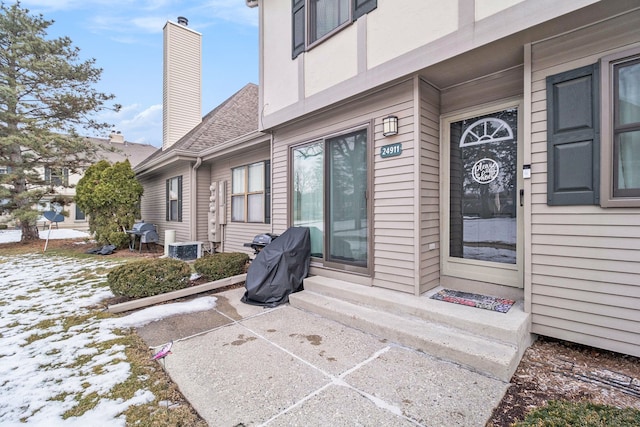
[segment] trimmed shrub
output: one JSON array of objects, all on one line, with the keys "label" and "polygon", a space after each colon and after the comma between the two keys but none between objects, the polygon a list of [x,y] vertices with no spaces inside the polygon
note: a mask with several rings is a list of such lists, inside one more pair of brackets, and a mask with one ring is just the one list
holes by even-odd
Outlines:
[{"label": "trimmed shrub", "polygon": [[246,265],[249,260],[249,256],[246,253],[233,252],[229,253],[218,253],[210,255],[197,259],[194,263],[194,268],[196,272],[211,281],[213,281],[245,273]]},{"label": "trimmed shrub", "polygon": [[148,259],[131,262],[117,267],[108,272],[107,282],[112,292],[117,296],[124,296],[132,298],[139,298],[152,296],[188,287],[191,274],[191,268],[186,262],[179,260],[178,259]]}]

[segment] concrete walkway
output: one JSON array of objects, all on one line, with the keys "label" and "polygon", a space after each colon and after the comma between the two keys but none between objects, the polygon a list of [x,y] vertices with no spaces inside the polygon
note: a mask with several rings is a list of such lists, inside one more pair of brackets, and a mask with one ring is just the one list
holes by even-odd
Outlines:
[{"label": "concrete walkway", "polygon": [[479,374],[338,323],[286,305],[271,309],[247,305],[240,301],[244,287],[218,294],[217,308],[208,312],[176,316],[141,327],[137,332],[152,347],[174,340],[173,352],[165,360],[165,368],[187,399],[210,426],[466,426],[483,426],[504,395],[508,384]]}]

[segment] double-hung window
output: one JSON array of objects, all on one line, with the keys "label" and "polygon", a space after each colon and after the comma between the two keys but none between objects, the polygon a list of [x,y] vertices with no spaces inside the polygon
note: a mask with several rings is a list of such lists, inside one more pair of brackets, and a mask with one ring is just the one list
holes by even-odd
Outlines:
[{"label": "double-hung window", "polygon": [[602,104],[603,110],[610,114],[603,115],[602,128],[602,151],[603,155],[602,178],[603,206],[640,206],[640,49],[622,52],[601,59],[603,96]]},{"label": "double-hung window", "polygon": [[66,168],[55,168],[45,167],[45,182],[50,185],[55,186],[69,186],[69,170]]},{"label": "double-hung window", "polygon": [[182,222],[182,176],[177,176],[166,180],[166,221],[171,221]]},{"label": "double-hung window", "polygon": [[231,215],[232,222],[270,223],[270,162],[258,162],[238,167],[232,169],[232,191],[231,200],[232,204]]},{"label": "double-hung window", "polygon": [[294,58],[311,46],[327,37],[377,7],[377,0],[292,0],[292,57]]}]

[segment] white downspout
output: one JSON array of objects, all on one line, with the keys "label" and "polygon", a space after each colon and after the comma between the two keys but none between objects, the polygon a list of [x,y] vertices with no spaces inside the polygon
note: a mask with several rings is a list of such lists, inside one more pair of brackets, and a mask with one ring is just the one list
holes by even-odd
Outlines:
[{"label": "white downspout", "polygon": [[192,170],[190,184],[190,241],[197,241],[197,195],[197,171],[202,163],[202,158],[198,156]]}]

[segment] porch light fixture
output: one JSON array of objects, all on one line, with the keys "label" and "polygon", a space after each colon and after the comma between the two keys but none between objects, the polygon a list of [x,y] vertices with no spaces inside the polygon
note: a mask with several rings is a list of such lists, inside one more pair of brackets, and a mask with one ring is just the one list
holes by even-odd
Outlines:
[{"label": "porch light fixture", "polygon": [[387,137],[388,136],[398,135],[398,117],[390,115],[382,119],[383,129],[383,136]]}]

